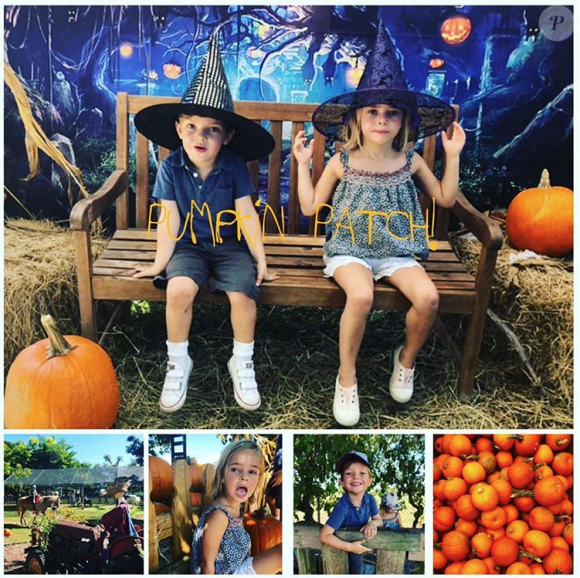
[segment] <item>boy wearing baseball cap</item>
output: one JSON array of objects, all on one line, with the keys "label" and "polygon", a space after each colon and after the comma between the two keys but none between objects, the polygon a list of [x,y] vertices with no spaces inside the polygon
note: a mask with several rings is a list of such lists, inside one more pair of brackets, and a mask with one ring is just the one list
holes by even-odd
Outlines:
[{"label": "boy wearing baseball cap", "polygon": [[363,553],[373,551],[363,545],[364,540],[353,542],[347,542],[337,537],[334,532],[341,527],[348,526],[359,527],[367,540],[375,536],[382,522],[375,499],[366,492],[372,481],[369,461],[367,455],[361,452],[351,451],[340,458],[335,469],[340,475],[340,482],[345,492],[336,505],[326,523],[320,531],[320,542],[334,548],[348,552],[349,564],[349,574],[363,574]]}]

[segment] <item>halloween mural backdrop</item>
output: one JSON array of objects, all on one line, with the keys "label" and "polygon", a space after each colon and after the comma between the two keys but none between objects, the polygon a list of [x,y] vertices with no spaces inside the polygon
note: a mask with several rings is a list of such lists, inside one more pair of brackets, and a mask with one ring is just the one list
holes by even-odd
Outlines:
[{"label": "halloween mural backdrop", "polygon": [[[572,187],[572,97],[573,67],[572,38],[551,42],[539,32],[539,18],[545,6],[465,6],[441,6],[13,6],[5,8],[5,60],[22,83],[35,116],[44,131],[70,162],[81,168],[87,189],[93,193],[115,167],[115,98],[118,90],[136,94],[181,96],[206,53],[209,35],[217,28],[227,76],[235,99],[317,103],[357,87],[380,20],[384,22],[400,53],[408,83],[411,89],[429,92],[460,106],[460,117],[469,138],[462,157],[461,187],[478,209],[506,207],[519,190],[536,185],[543,167],[549,169],[553,184]],[[27,181],[30,171],[25,152],[25,132],[12,92],[5,86],[5,195],[7,216],[33,215],[67,219],[70,213],[67,177],[52,160],[41,154],[39,173]]]}]

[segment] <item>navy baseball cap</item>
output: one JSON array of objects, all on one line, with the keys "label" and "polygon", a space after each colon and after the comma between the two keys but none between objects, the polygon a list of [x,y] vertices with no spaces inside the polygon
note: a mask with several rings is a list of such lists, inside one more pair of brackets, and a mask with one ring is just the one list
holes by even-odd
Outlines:
[{"label": "navy baseball cap", "polygon": [[362,463],[370,468],[368,457],[365,453],[355,451],[351,451],[341,457],[337,463],[336,471],[341,474],[345,463],[350,460],[350,461]]}]

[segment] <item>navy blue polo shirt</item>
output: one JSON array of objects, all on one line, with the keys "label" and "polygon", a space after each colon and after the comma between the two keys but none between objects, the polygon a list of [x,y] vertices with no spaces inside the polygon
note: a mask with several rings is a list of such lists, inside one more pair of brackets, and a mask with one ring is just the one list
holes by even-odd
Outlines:
[{"label": "navy blue polo shirt", "polygon": [[[182,146],[164,160],[159,167],[153,192],[153,198],[177,202],[181,219],[178,237],[187,228],[178,244],[191,243],[190,221],[186,223],[188,212],[193,214],[193,230],[196,242],[212,243],[213,239],[209,219],[211,218],[214,232],[216,228],[216,217],[221,210],[235,210],[235,200],[252,194],[254,189],[246,163],[240,155],[226,147],[222,147],[211,172],[203,182],[196,168],[185,153]],[[224,240],[237,238],[237,224],[220,226],[219,233]],[[234,221],[234,215],[226,214],[221,219],[226,222]],[[205,202],[209,208],[209,214],[207,209],[201,213]],[[192,208],[192,200],[196,203],[198,208]],[[157,226],[167,226],[163,223]]]},{"label": "navy blue polo shirt", "polygon": [[365,525],[371,518],[379,513],[375,499],[370,494],[365,493],[360,507],[356,507],[350,500],[346,491],[336,505],[331,513],[329,518],[326,524],[336,530],[345,526],[354,526],[359,528]]}]

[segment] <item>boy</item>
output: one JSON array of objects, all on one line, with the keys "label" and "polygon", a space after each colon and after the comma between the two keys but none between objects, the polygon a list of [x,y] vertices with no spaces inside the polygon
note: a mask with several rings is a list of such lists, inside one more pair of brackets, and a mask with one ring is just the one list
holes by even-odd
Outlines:
[{"label": "boy", "polygon": [[[203,64],[179,104],[164,104],[145,108],[134,117],[137,129],[155,143],[175,151],[160,164],[153,195],[159,202],[156,257],[153,265],[136,271],[134,277],[154,277],[154,286],[167,289],[166,325],[167,329],[168,366],[159,406],[165,412],[176,412],[185,402],[188,380],[194,364],[188,354],[188,337],[192,319],[193,302],[200,289],[209,281],[211,290],[225,292],[230,302],[234,341],[233,354],[227,365],[233,381],[236,401],[245,409],[256,410],[261,402],[252,362],[257,301],[260,282],[277,278],[268,272],[258,219],[251,197],[253,187],[245,161],[266,157],[274,149],[274,140],[268,132],[256,123],[236,114],[214,34]],[[246,242],[240,239],[240,230]]]},{"label": "boy", "polygon": [[349,566],[349,574],[363,574],[363,553],[373,551],[363,545],[364,540],[353,542],[346,542],[334,535],[336,530],[344,526],[358,526],[366,539],[371,539],[376,535],[378,527],[383,525],[375,499],[365,492],[372,482],[370,467],[367,455],[356,451],[350,451],[338,461],[336,469],[340,476],[341,487],[346,491],[334,508],[328,520],[319,533],[320,542],[334,548],[348,552]]}]

